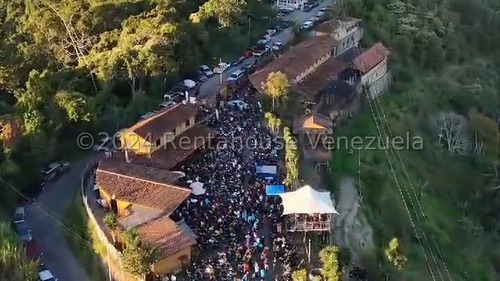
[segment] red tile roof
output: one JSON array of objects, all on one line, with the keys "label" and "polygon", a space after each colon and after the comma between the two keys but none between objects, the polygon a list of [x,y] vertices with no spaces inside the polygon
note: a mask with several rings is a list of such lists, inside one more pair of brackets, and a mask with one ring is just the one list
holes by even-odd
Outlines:
[{"label": "red tile roof", "polygon": [[256,89],[261,89],[262,84],[267,80],[268,76],[271,72],[276,72],[280,71],[285,74],[286,74],[291,83],[293,79],[313,65],[317,61],[327,54],[331,52],[332,45],[331,44],[331,39],[327,37],[316,37],[304,41],[292,47],[286,52],[263,68],[257,71],[249,77],[250,80]]},{"label": "red tile roof", "polygon": [[380,63],[389,56],[390,52],[380,41],[365,52],[364,52],[353,61],[353,66],[364,74],[368,72]]},{"label": "red tile roof", "polygon": [[346,69],[347,65],[341,61],[337,60],[331,57],[314,72],[310,74],[302,81],[298,85],[298,89],[309,97],[310,99],[314,100],[318,92],[325,88],[329,82],[336,79],[338,74],[345,69]]},{"label": "red tile roof", "polygon": [[128,129],[146,140],[150,140],[153,142],[164,136],[164,134],[172,131],[180,124],[186,121],[190,118],[196,115],[198,111],[198,107],[191,105],[187,105],[180,103],[174,106],[164,108],[152,116],[135,124],[135,125]]},{"label": "red tile roof", "polygon": [[184,162],[199,149],[203,148],[204,145],[216,137],[217,133],[214,131],[204,126],[198,124],[176,137],[173,142],[167,143],[166,147],[157,150],[149,156],[141,155],[136,155],[129,152],[129,156],[132,162],[135,163],[167,170],[169,170]]},{"label": "red tile roof", "polygon": [[[183,188],[170,184],[169,180],[160,181],[159,177],[137,177],[137,175],[130,175],[125,172],[108,171],[104,167],[98,166],[96,173],[96,184],[108,194],[118,200],[147,207],[170,214],[185,200],[189,197],[191,192],[188,188]],[[165,173],[166,171],[156,169],[151,171],[158,173]]]},{"label": "red tile roof", "polygon": [[168,216],[164,216],[150,221],[138,227],[138,230],[141,237],[141,241],[145,242],[148,245],[155,248],[158,252],[160,259],[170,256],[185,248],[196,244],[195,235],[186,225],[179,225],[172,220]]}]

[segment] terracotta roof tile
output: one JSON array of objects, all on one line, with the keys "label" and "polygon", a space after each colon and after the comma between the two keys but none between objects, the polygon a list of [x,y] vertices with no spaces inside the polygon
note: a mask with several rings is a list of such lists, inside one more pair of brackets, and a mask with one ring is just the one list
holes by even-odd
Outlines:
[{"label": "terracotta roof tile", "polygon": [[149,139],[154,141],[162,137],[166,133],[170,132],[176,128],[180,124],[186,121],[190,118],[196,115],[198,111],[198,107],[191,105],[187,105],[180,103],[174,106],[163,108],[151,117],[137,123],[128,129],[145,139]]},{"label": "terracotta roof tile", "polygon": [[[189,189],[176,186],[165,182],[161,182],[156,178],[139,178],[135,175],[131,176],[126,173],[117,173],[105,170],[98,166],[96,173],[96,184],[103,190],[111,196],[114,196],[118,200],[140,205],[164,212],[168,214],[172,213],[182,202],[188,198],[191,192]],[[159,173],[167,171],[156,170]]]},{"label": "terracotta roof tile", "polygon": [[160,259],[166,257],[170,256],[185,248],[196,244],[196,237],[192,231],[186,226],[179,225],[172,220],[168,216],[164,216],[157,219],[152,220],[138,227],[141,238],[142,241],[158,250]]},{"label": "terracotta roof tile", "polygon": [[385,59],[389,56],[390,52],[380,41],[365,52],[364,52],[353,61],[353,65],[356,69],[360,70],[363,74],[368,72]]},{"label": "terracotta roof tile", "polygon": [[310,99],[314,100],[318,92],[324,89],[329,83],[331,81],[336,79],[338,74],[345,69],[347,65],[341,61],[337,60],[333,58],[331,58],[324,63],[314,72],[310,74],[302,81],[298,85],[298,89],[309,97]]},{"label": "terracotta roof tile", "polygon": [[167,170],[169,170],[184,162],[207,142],[216,137],[217,133],[214,131],[204,126],[197,124],[192,127],[175,138],[173,142],[167,143],[166,147],[159,149],[149,156],[141,155],[136,155],[132,153],[129,154],[131,159],[135,163]]},{"label": "terracotta roof tile", "polygon": [[267,80],[268,75],[272,72],[276,72],[280,71],[285,74],[286,74],[291,83],[293,79],[306,70],[322,57],[331,52],[332,45],[331,44],[331,39],[326,37],[316,37],[304,41],[292,47],[286,52],[263,68],[257,71],[249,77],[250,80],[256,89],[261,89],[262,84]]},{"label": "terracotta roof tile", "polygon": [[178,180],[184,176],[182,173],[168,171],[152,167],[148,167],[143,165],[139,165],[132,163],[127,163],[125,159],[124,153],[120,152],[116,152],[110,157],[104,157],[100,159],[99,165],[99,169],[114,173],[126,175],[136,178],[140,178],[166,184],[175,184]]}]

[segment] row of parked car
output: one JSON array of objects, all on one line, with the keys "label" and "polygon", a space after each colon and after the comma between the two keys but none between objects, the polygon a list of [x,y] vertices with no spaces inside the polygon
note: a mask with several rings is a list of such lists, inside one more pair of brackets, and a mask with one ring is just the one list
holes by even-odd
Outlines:
[{"label": "row of parked car", "polygon": [[50,270],[46,267],[43,261],[43,254],[40,249],[40,248],[33,238],[32,235],[32,231],[26,220],[27,212],[26,206],[16,208],[12,222],[16,233],[21,243],[24,247],[27,257],[38,264],[38,277],[39,281],[57,281],[58,279],[54,277]]},{"label": "row of parked car", "polygon": [[322,22],[326,20],[328,8],[321,8],[319,12],[316,15],[316,16],[311,17],[301,25],[301,29],[308,30],[312,29],[313,27]]}]

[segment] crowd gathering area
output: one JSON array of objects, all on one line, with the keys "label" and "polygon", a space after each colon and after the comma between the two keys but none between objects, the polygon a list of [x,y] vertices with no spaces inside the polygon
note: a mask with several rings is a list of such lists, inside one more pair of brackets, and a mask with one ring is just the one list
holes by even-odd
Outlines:
[{"label": "crowd gathering area", "polygon": [[[291,274],[303,261],[285,228],[281,196],[268,196],[265,188],[271,185],[280,185],[284,177],[279,173],[280,159],[279,143],[262,123],[262,107],[257,101],[255,88],[245,85],[232,93],[226,101],[210,107],[202,107],[185,102],[165,109],[151,120],[143,120],[129,129],[129,134],[142,135],[145,126],[177,135],[164,144],[162,138],[151,147],[165,146],[160,149],[148,151],[146,156],[132,150],[139,149],[137,145],[131,146],[126,137],[121,139],[127,149],[106,154],[102,157],[96,169],[95,188],[104,204],[109,206],[108,212],[116,213],[119,227],[123,230],[136,229],[144,243],[158,249],[161,254],[152,266],[154,278],[164,280],[291,280]],[[201,136],[204,141],[195,140],[187,147],[182,147],[177,139]],[[272,174],[262,174],[257,171],[259,167],[275,167]],[[167,118],[175,127],[165,125]]]}]

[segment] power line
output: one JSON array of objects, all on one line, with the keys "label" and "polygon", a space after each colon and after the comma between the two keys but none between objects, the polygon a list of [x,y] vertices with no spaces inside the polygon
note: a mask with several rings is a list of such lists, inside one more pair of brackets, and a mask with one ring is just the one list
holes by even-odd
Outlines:
[{"label": "power line", "polygon": [[[397,155],[407,179],[416,201],[419,209],[423,218],[424,222],[428,223],[427,215],[424,208],[421,205],[412,182],[403,160],[400,153],[396,149],[396,154],[392,149],[393,154]],[[391,138],[394,138],[388,121],[383,108],[380,102],[376,96],[374,99],[380,109],[383,118],[388,131]],[[433,240],[431,236],[432,242],[433,242],[442,261],[446,271],[450,280],[453,280],[446,264],[445,258],[442,254],[441,250],[435,238]],[[425,235],[425,232],[422,228],[422,230]],[[427,237],[424,238],[427,240]],[[431,248],[430,246],[429,244],[429,248]]]},{"label": "power line", "polygon": [[[407,213],[413,230],[416,235],[417,233],[417,229],[413,220],[410,210],[403,194],[401,186],[398,179],[393,165],[390,159],[389,154],[385,148],[384,150],[385,154],[388,161],[393,178],[398,188],[400,194],[403,201],[403,204]],[[382,137],[382,132],[380,128],[374,113],[371,101],[371,97],[368,95],[368,91],[364,89],[369,105],[370,109],[379,137]],[[423,246],[420,240],[418,238],[417,240],[422,251],[432,278],[435,281],[437,281],[433,271],[428,259],[426,251]]]}]

